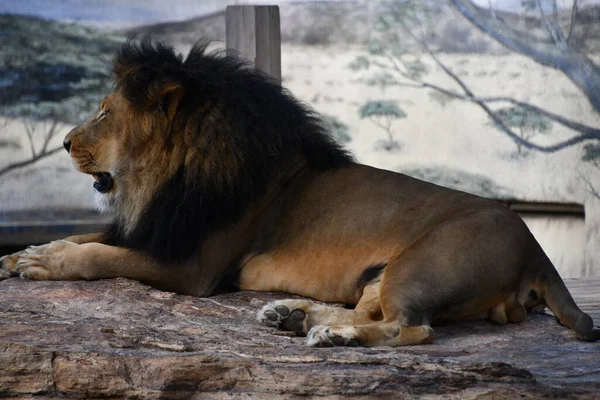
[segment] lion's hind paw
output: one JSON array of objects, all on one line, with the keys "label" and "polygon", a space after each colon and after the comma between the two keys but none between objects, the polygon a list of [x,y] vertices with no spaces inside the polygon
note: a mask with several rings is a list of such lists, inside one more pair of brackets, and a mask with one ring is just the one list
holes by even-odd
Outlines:
[{"label": "lion's hind paw", "polygon": [[265,325],[278,328],[283,330],[296,332],[298,334],[306,334],[307,328],[305,323],[306,319],[306,312],[298,308],[293,308],[293,304],[285,304],[287,300],[271,302],[261,308],[257,314],[257,320]]}]

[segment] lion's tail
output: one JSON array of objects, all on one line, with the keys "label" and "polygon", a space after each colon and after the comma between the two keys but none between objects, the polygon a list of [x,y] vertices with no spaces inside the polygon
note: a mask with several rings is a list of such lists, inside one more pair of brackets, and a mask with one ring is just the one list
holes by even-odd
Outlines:
[{"label": "lion's tail", "polygon": [[540,283],[541,295],[549,309],[553,312],[560,322],[567,327],[574,330],[578,338],[585,341],[595,341],[600,339],[600,329],[594,327],[592,318],[587,314],[580,310],[575,302],[561,277],[545,254],[543,258],[545,265],[543,269],[544,275]]}]

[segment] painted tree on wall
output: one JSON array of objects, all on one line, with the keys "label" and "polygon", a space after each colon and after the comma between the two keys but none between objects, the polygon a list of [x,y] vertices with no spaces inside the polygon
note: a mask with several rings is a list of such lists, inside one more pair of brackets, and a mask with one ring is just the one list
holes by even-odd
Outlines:
[{"label": "painted tree on wall", "polygon": [[97,106],[102,98],[111,88],[111,75],[108,67],[123,38],[76,24],[68,24],[26,16],[1,14],[0,21],[4,34],[0,36],[0,114],[4,119],[20,122],[24,129],[26,137],[19,141],[19,146],[27,146],[30,150],[30,157],[13,163],[5,164],[0,161],[0,175],[33,163],[61,151],[62,145],[52,145],[62,125],[82,122]]},{"label": "painted tree on wall", "polygon": [[[585,96],[593,109],[600,114],[600,67],[586,54],[589,50],[586,45],[586,41],[597,30],[600,20],[596,16],[600,10],[600,6],[596,5],[589,6],[585,15],[579,7],[585,2],[581,0],[572,0],[569,14],[561,13],[557,0],[525,0],[521,3],[527,11],[538,14],[537,24],[544,28],[545,35],[538,38],[502,23],[493,8],[479,8],[469,0],[450,0],[455,8],[475,26],[509,49],[532,59],[542,65],[561,71]],[[522,144],[540,151],[553,152],[583,142],[589,142],[583,147],[584,153],[581,159],[591,163],[600,171],[600,129],[559,116],[542,109],[528,108],[539,113],[576,132],[570,139],[548,146],[537,146],[528,140],[523,140]],[[592,195],[600,199],[598,190],[588,177],[584,177]],[[582,27],[581,20],[587,20],[588,26]],[[589,28],[590,22],[595,25],[594,29]]]},{"label": "painted tree on wall", "polygon": [[[478,93],[443,61],[443,56],[435,48],[444,38],[436,37],[436,30],[441,16],[450,12],[455,12],[495,42],[544,66],[560,71],[575,85],[588,101],[593,110],[600,114],[600,67],[587,55],[598,40],[600,21],[595,15],[600,11],[600,5],[586,4],[581,0],[571,0],[569,8],[561,8],[557,0],[525,0],[521,3],[527,13],[523,15],[496,10],[490,0],[488,7],[479,7],[470,0],[382,0],[377,5],[375,27],[379,32],[379,38],[368,46],[371,56],[366,68],[364,61],[361,66],[365,69],[373,66],[392,73],[397,79],[396,85],[426,89],[438,93],[435,98],[442,98],[446,102],[450,99],[470,102],[478,106],[490,119],[499,130],[508,136],[522,148],[549,153],[584,143],[584,160],[590,160],[596,156],[600,157],[600,128],[581,122],[571,116],[567,117],[527,102],[505,96],[488,96],[484,93]],[[530,137],[519,132],[519,125],[511,124],[501,112],[511,107],[524,111],[566,128],[571,132],[571,137],[549,144],[539,144],[536,135]],[[443,86],[411,72],[416,49],[425,55],[455,83],[455,87]]]},{"label": "painted tree on wall", "polygon": [[[600,145],[591,143],[584,145],[584,154],[581,160],[588,162],[593,165],[596,170],[600,171]],[[600,188],[599,190],[588,176],[582,175],[583,180],[587,186],[589,191],[596,199],[600,200]]]},{"label": "painted tree on wall", "polygon": [[[502,121],[504,125],[516,130],[516,132],[522,140],[530,141],[536,136],[541,133],[545,133],[551,130],[552,124],[549,119],[538,113],[516,106],[509,106],[494,111]],[[518,154],[523,154],[523,146],[521,142],[515,141]]]},{"label": "painted tree on wall", "polygon": [[324,124],[328,129],[333,138],[340,144],[344,144],[349,143],[352,139],[349,133],[349,126],[334,116],[328,115],[322,115],[322,119]]},{"label": "painted tree on wall", "polygon": [[[0,165],[0,176],[16,169],[29,165],[63,150],[63,145],[51,146],[51,143],[65,123],[76,121],[82,118],[79,114],[88,110],[90,106],[85,103],[82,97],[73,97],[64,101],[58,102],[43,101],[32,103],[18,103],[3,107],[2,111],[7,122],[12,119],[20,122],[26,134],[26,141],[30,151],[30,157],[23,160],[5,165]],[[36,146],[36,142],[41,142],[41,145]]]},{"label": "painted tree on wall", "polygon": [[374,124],[384,131],[385,131],[389,139],[381,144],[385,150],[390,151],[396,150],[400,148],[400,144],[394,139],[394,133],[392,129],[392,125],[395,120],[406,118],[407,114],[399,107],[397,101],[385,100],[380,100],[376,101],[370,101],[366,103],[360,108],[359,113],[361,119],[368,118]]},{"label": "painted tree on wall", "polygon": [[[595,110],[600,113],[600,68],[586,55],[585,36],[590,29],[577,29],[577,22],[581,15],[578,1],[574,1],[569,19],[568,33],[564,33],[558,7],[556,0],[532,0],[524,2],[530,12],[538,11],[539,17],[535,20],[533,14],[528,14],[527,23],[537,26],[536,35],[524,30],[508,25],[506,15],[491,8],[482,8],[475,5],[469,0],[449,0],[442,2],[427,0],[381,1],[376,27],[386,39],[376,41],[386,48],[370,53],[378,59],[370,64],[394,72],[403,85],[434,90],[450,97],[479,105],[502,131],[526,148],[547,152],[554,152],[585,141],[600,141],[600,129],[577,122],[531,104],[508,97],[487,97],[476,94],[460,77],[445,64],[427,42],[434,36],[433,31],[438,17],[443,13],[456,10],[473,24],[505,47],[528,57],[541,64],[561,71],[580,89]],[[496,103],[508,103],[539,114],[574,131],[575,135],[567,140],[545,146],[520,138],[518,134],[503,124],[501,119],[489,105]],[[406,46],[406,36],[419,47],[450,77],[458,84],[460,91],[439,86],[412,74],[414,61],[410,50]],[[545,10],[549,3],[552,9],[550,16]]]}]

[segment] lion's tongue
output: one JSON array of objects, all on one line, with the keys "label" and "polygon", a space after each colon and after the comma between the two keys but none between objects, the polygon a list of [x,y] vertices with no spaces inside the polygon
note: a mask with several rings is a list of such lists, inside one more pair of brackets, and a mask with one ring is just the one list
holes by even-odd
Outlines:
[{"label": "lion's tongue", "polygon": [[93,185],[96,190],[101,193],[105,193],[110,190],[113,184],[112,176],[106,172],[102,172],[100,173],[96,173],[92,174],[95,181]]}]

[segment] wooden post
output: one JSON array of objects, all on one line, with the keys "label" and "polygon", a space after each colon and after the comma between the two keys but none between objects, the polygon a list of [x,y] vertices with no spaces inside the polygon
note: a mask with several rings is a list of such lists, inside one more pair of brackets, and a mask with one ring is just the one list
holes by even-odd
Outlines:
[{"label": "wooden post", "polygon": [[242,56],[253,62],[254,66],[269,74],[281,83],[281,42],[279,6],[227,6],[226,11],[226,48],[235,50]]}]

